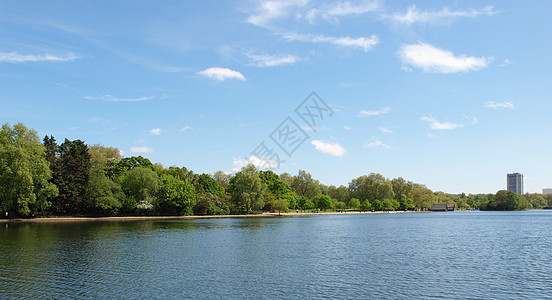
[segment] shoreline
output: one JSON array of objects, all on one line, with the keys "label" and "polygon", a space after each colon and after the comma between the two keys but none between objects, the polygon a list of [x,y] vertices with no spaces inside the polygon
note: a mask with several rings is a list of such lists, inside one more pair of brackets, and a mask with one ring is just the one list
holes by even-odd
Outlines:
[{"label": "shoreline", "polygon": [[116,221],[120,222],[129,221],[167,220],[203,219],[226,218],[251,218],[274,217],[299,216],[330,215],[346,215],[369,214],[396,213],[410,213],[415,211],[384,211],[366,212],[352,211],[350,212],[321,212],[317,213],[307,212],[300,213],[302,212],[274,213],[251,214],[245,215],[216,215],[194,216],[136,216],[114,217],[48,217],[24,219],[20,218],[16,219],[0,219],[0,223],[54,223],[77,222],[93,222]]}]

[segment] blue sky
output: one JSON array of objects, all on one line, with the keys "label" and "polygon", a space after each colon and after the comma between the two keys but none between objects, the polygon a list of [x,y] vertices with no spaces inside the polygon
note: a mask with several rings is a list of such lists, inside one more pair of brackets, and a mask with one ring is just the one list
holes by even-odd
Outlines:
[{"label": "blue sky", "polygon": [[[523,172],[526,192],[540,192],[542,188],[552,187],[551,128],[552,37],[552,1],[148,1],[74,1],[4,1],[0,3],[0,116],[2,123],[22,122],[43,135],[53,135],[59,142],[66,138],[117,147],[127,156],[142,155],[166,166],[184,166],[198,173],[233,172],[248,162],[278,168],[275,172],[296,174],[298,169],[305,169],[324,184],[342,185],[361,175],[377,172],[389,178],[401,177],[449,193],[492,193],[505,188],[507,172]],[[312,127],[294,111],[305,100],[313,105],[326,103],[332,110],[321,110]],[[294,147],[291,155],[285,154],[285,142]],[[312,103],[311,91],[320,97]]]}]

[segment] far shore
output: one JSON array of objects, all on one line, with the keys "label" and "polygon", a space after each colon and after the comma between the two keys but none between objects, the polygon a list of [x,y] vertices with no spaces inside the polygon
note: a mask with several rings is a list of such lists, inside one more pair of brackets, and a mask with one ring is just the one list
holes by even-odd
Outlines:
[{"label": "far shore", "polygon": [[[388,211],[362,212],[358,211],[338,212],[322,212],[293,212],[281,213],[275,212],[258,214],[236,215],[216,215],[194,216],[136,216],[114,217],[50,217],[7,219],[0,219],[0,223],[39,223],[72,222],[108,221],[135,221],[158,220],[169,220],[192,219],[228,218],[248,218],[271,217],[296,216],[309,215],[336,215],[359,214],[370,214],[393,213],[407,213],[404,211]],[[414,211],[406,211],[410,213]]]}]

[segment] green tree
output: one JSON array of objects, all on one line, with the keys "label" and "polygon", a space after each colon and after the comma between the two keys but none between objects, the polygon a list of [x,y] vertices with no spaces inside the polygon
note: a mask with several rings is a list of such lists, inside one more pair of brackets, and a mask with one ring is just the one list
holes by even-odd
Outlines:
[{"label": "green tree", "polygon": [[524,208],[521,205],[521,196],[512,191],[500,190],[496,194],[489,208],[492,210],[506,210],[510,211],[522,209]]},{"label": "green tree", "polygon": [[122,205],[122,201],[124,197],[120,184],[114,182],[106,176],[103,170],[99,169],[91,170],[86,193],[86,211],[91,213],[94,215],[105,215],[112,216],[117,214]]},{"label": "green tree", "polygon": [[409,198],[402,198],[400,202],[399,203],[399,208],[403,210],[410,210],[414,208],[415,206],[413,200]]},{"label": "green tree", "polygon": [[53,168],[53,175],[52,182],[59,188],[59,195],[52,202],[52,208],[54,212],[58,214],[79,213],[84,212],[86,192],[88,184],[90,169],[91,167],[90,156],[87,145],[82,141],[77,139],[73,141],[66,139],[58,148],[58,155],[55,160]]},{"label": "green tree", "polygon": [[393,189],[391,183],[384,177],[380,174],[372,173],[368,176],[362,176],[352,180],[349,184],[349,192],[350,196],[355,198],[362,199],[367,199],[372,203],[376,200],[390,199],[394,198],[394,194]]},{"label": "green tree", "polygon": [[407,198],[411,196],[410,195],[413,189],[413,183],[409,181],[407,181],[401,177],[393,179],[392,178],[391,182],[393,190],[395,197],[395,201],[396,199],[399,203],[403,198]]},{"label": "green tree", "polygon": [[145,211],[153,208],[153,204],[156,200],[156,196],[160,185],[161,184],[157,173],[150,168],[140,166],[132,169],[124,174],[121,183],[123,191],[127,197],[123,203],[123,207],[127,213],[133,213],[137,208]]},{"label": "green tree", "polygon": [[30,130],[24,125],[20,123],[14,125],[13,128],[8,124],[3,125],[0,131],[0,207],[2,211],[14,213],[23,216],[27,216],[40,213],[47,209],[50,203],[48,200],[58,195],[58,190],[55,186],[47,181],[51,178],[51,174],[46,157],[45,148],[41,143],[35,130]]},{"label": "green tree", "polygon": [[361,210],[362,210],[366,211],[371,209],[372,207],[372,205],[369,200],[365,199],[367,200],[362,201],[361,206]]},{"label": "green tree", "polygon": [[252,210],[262,209],[264,205],[263,197],[266,186],[262,181],[259,173],[253,165],[248,165],[240,170],[230,181],[228,191],[231,196],[231,200],[236,207],[240,207],[244,209],[247,214]]},{"label": "green tree", "polygon": [[113,176],[118,177],[126,172],[135,168],[141,167],[150,169],[155,170],[154,166],[149,159],[141,156],[135,156],[123,158],[116,163],[113,168]]},{"label": "green tree", "polygon": [[111,176],[113,173],[115,166],[122,158],[121,152],[118,148],[112,147],[108,147],[98,144],[94,144],[96,145],[89,146],[90,160],[92,169],[100,169],[105,171]]},{"label": "green tree", "polygon": [[290,186],[291,190],[295,192],[298,196],[305,196],[312,200],[320,193],[320,189],[319,182],[312,178],[311,174],[310,174],[303,170],[299,170],[297,176],[294,176],[292,182]]},{"label": "green tree", "polygon": [[349,207],[353,209],[358,209],[360,206],[360,200],[357,198],[352,198],[349,202]]},{"label": "green tree", "polygon": [[288,203],[288,208],[296,208],[296,201],[295,196],[287,184],[280,180],[279,176],[272,171],[268,170],[269,171],[260,171],[260,177],[262,181],[266,184],[268,190],[274,195],[276,199],[285,199]]},{"label": "green tree", "polygon": [[379,211],[383,210],[384,206],[383,202],[379,200],[374,200],[371,204],[373,209],[377,211]]},{"label": "green tree", "polygon": [[187,182],[180,180],[169,174],[163,174],[161,177],[161,184],[159,188],[157,200],[155,203],[160,209],[162,213],[167,213],[173,215],[191,215],[193,212],[193,208],[195,205],[195,190],[193,186]]},{"label": "green tree", "polygon": [[197,182],[198,183],[197,188],[197,189],[199,193],[207,193],[220,197],[224,194],[224,189],[219,185],[217,181],[210,176],[210,175],[204,173],[200,175],[199,174]]},{"label": "green tree", "polygon": [[315,197],[317,205],[317,209],[318,208],[325,211],[326,209],[331,208],[332,208],[332,201],[330,197],[326,195],[320,194],[319,195]]},{"label": "green tree", "polygon": [[296,200],[297,202],[298,207],[303,210],[306,209],[311,209],[315,207],[313,202],[310,199],[305,196],[297,196]]},{"label": "green tree", "polygon": [[228,187],[230,180],[232,176],[223,172],[224,171],[218,171],[213,174],[213,178],[224,190]]}]

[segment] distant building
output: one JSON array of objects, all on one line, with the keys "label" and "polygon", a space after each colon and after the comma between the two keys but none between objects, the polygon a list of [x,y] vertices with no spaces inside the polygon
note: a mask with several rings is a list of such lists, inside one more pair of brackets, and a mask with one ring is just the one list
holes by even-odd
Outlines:
[{"label": "distant building", "polygon": [[507,189],[508,191],[512,191],[519,195],[525,194],[524,193],[524,192],[523,174],[517,173],[513,173],[511,174],[507,174]]},{"label": "distant building", "polygon": [[552,188],[544,188],[543,190],[542,188],[542,193],[543,195],[552,194]]},{"label": "distant building", "polygon": [[431,204],[431,206],[430,210],[433,211],[454,211],[455,207],[455,203],[433,203],[435,204]]}]

